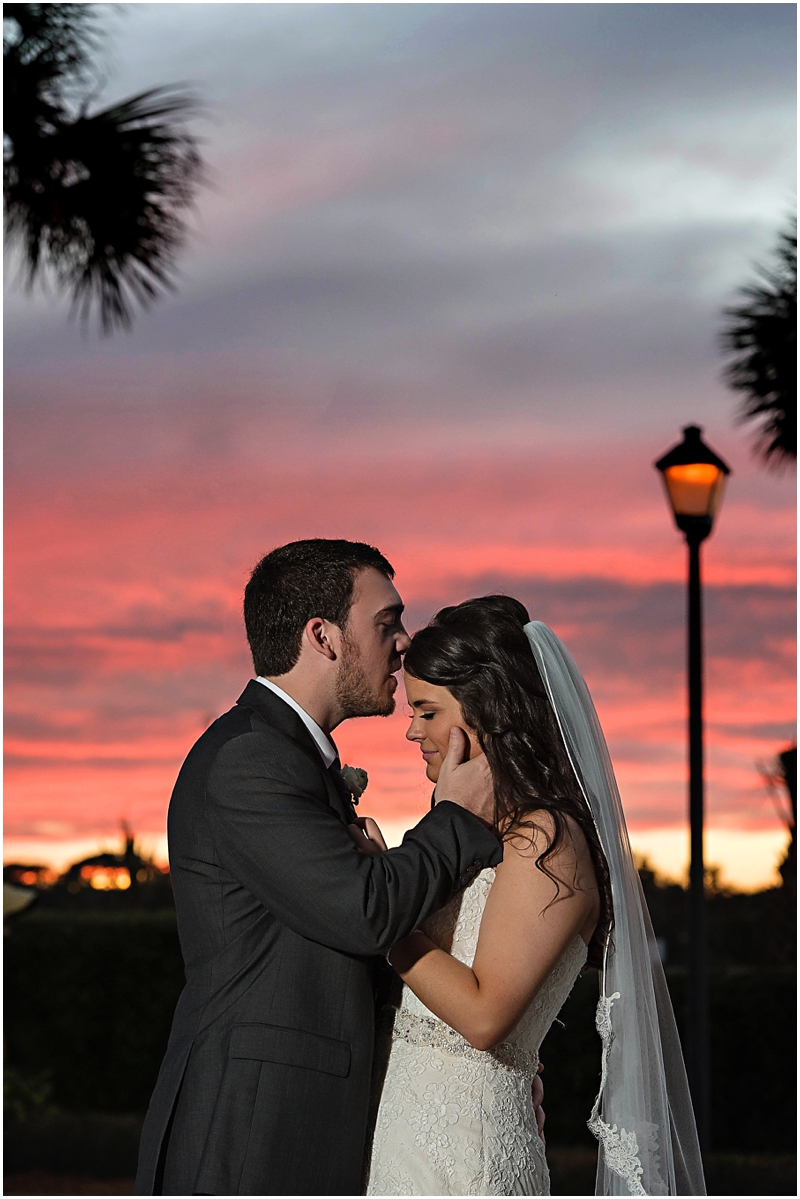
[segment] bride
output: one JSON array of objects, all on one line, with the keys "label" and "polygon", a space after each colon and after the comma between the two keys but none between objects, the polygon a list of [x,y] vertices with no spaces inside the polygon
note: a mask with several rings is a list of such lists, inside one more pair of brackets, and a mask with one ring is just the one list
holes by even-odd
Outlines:
[{"label": "bride", "polygon": [[468,757],[486,754],[495,786],[495,828],[505,847],[502,863],[482,871],[465,891],[392,950],[388,959],[404,983],[399,1009],[394,1014],[391,1047],[376,1121],[367,1194],[382,1195],[548,1195],[549,1175],[531,1093],[540,1044],[585,966],[602,972],[597,1022],[602,1044],[600,1093],[588,1124],[601,1143],[597,1194],[704,1194],[702,1170],[674,1020],[633,862],[605,743],[583,680],[558,638],[509,596],[487,596],[444,609],[414,637],[403,664],[411,721],[406,737],[420,746],[428,778],[435,784],[445,756],[461,737]]}]

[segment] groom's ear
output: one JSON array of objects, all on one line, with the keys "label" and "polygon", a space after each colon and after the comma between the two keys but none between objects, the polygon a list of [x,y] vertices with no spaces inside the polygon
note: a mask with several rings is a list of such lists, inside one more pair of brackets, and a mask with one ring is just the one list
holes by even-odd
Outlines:
[{"label": "groom's ear", "polygon": [[313,618],[307,622],[304,631],[304,637],[313,651],[332,661],[336,660],[339,655],[339,646],[340,632],[337,626],[321,618]]}]

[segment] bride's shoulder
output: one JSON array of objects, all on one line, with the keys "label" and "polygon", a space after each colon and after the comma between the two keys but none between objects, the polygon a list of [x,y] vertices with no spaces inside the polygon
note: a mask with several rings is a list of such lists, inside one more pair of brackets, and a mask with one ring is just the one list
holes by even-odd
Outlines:
[{"label": "bride's shoulder", "polygon": [[550,808],[541,808],[528,811],[516,824],[503,832],[504,855],[503,862],[515,862],[518,868],[535,867],[545,853],[549,873],[556,864],[576,865],[590,854],[586,838],[577,820],[567,813],[559,813],[559,821]]}]

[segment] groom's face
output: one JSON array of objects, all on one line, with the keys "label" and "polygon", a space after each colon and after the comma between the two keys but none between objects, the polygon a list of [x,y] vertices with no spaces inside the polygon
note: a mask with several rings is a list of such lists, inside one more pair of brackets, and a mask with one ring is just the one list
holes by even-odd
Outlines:
[{"label": "groom's face", "polygon": [[342,656],[337,682],[337,695],[345,718],[355,716],[388,715],[394,711],[395,703],[394,696],[398,683],[394,676],[401,666],[401,656],[409,646],[410,639],[402,623],[403,603],[392,582],[377,570],[368,568],[359,572],[355,579],[353,601],[346,625],[342,632]]}]

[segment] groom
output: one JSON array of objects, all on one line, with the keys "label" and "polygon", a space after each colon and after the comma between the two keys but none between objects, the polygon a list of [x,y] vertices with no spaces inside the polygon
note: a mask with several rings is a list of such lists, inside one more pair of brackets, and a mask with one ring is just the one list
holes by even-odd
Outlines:
[{"label": "groom", "polygon": [[330,732],[347,717],[391,714],[402,655],[409,643],[391,565],[375,548],[357,542],[318,540],[294,542],[272,551],[256,566],[245,592],[245,622],[256,673],[233,709],[213,723],[189,752],[171,797],[168,824],[171,871],[187,982],[178,1003],[166,1054],[145,1122],[135,1194],[180,1195],[357,1195],[367,1132],[376,980],[386,952],[503,854],[488,826],[492,810],[491,784],[484,757],[459,764],[457,748],[447,758],[437,787],[435,807],[405,837],[401,847],[373,856],[357,851],[355,814]]}]

